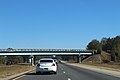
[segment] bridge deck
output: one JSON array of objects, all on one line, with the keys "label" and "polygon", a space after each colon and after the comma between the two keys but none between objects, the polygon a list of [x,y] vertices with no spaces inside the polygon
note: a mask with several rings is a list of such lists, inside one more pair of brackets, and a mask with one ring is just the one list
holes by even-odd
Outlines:
[{"label": "bridge deck", "polygon": [[86,53],[91,52],[91,53],[95,51],[93,50],[88,50],[74,49],[0,49],[0,53]]}]

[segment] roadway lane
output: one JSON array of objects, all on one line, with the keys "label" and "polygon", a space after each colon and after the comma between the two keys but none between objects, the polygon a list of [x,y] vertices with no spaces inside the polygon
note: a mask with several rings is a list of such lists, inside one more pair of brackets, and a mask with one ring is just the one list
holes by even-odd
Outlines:
[{"label": "roadway lane", "polygon": [[56,75],[47,73],[48,74],[41,74],[43,75],[35,74],[35,72],[29,73],[18,79],[16,80],[120,80],[120,78],[115,77],[99,73],[92,71],[77,67],[68,65],[66,64],[59,64],[58,71],[58,73]]}]

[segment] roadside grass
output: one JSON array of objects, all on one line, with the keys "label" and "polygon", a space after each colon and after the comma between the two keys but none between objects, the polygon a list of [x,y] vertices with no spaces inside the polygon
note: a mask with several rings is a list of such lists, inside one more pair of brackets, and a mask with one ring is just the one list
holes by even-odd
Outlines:
[{"label": "roadside grass", "polygon": [[8,76],[9,76],[20,73],[26,71],[33,69],[35,68],[29,65],[10,65],[8,66],[4,65],[0,65],[0,78],[4,78]]}]

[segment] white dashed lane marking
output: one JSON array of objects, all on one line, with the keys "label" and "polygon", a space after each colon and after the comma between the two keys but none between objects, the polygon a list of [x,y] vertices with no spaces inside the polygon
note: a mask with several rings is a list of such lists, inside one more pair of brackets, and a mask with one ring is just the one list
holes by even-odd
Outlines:
[{"label": "white dashed lane marking", "polygon": [[69,77],[68,80],[71,80]]},{"label": "white dashed lane marking", "polygon": [[67,72],[63,71],[64,74]]}]

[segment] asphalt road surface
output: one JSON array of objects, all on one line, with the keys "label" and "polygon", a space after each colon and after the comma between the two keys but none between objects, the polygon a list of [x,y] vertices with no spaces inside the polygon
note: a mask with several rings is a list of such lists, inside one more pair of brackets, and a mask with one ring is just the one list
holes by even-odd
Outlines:
[{"label": "asphalt road surface", "polygon": [[51,73],[40,74],[36,74],[35,71],[27,74],[17,79],[14,80],[120,80],[120,78],[115,77],[99,73],[92,71],[77,67],[68,65],[66,64],[58,64],[59,68],[58,66],[58,71],[56,75]]}]

